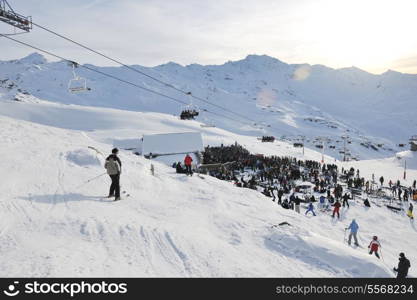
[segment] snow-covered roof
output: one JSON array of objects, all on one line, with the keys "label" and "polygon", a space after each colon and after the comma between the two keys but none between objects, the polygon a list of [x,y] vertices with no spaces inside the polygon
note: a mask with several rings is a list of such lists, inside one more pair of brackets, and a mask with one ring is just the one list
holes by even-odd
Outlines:
[{"label": "snow-covered roof", "polygon": [[143,138],[142,151],[142,155],[148,155],[151,153],[154,155],[164,155],[173,154],[190,153],[204,150],[204,148],[201,133],[197,132],[185,132],[183,133],[174,133],[162,134],[144,135]]},{"label": "snow-covered roof", "polygon": [[305,186],[308,187],[312,187],[315,185],[309,182],[304,181],[306,182],[302,182],[298,184],[297,183],[297,187]]}]

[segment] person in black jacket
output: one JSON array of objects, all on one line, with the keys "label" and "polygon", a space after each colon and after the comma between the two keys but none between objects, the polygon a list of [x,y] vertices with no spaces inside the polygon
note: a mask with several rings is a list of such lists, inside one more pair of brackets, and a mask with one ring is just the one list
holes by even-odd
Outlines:
[{"label": "person in black jacket", "polygon": [[399,256],[400,256],[399,259],[398,268],[394,268],[394,271],[397,272],[397,278],[399,279],[403,279],[407,277],[408,273],[408,269],[411,267],[410,262],[407,258],[406,258],[404,253],[400,253]]},{"label": "person in black jacket", "polygon": [[350,198],[350,197],[346,192],[343,197],[342,196],[343,200],[342,206],[345,207],[346,204],[349,209],[349,205],[348,201]]},{"label": "person in black jacket", "polygon": [[118,150],[119,149],[116,148],[112,149],[112,154],[111,154],[106,158],[105,167],[109,176],[110,176],[112,182],[110,188],[109,194],[108,198],[115,196],[115,201],[120,200],[120,183],[121,165],[122,167],[121,161],[117,155],[118,154]]},{"label": "person in black jacket", "polygon": [[300,213],[300,204],[301,200],[298,196],[298,194],[293,201],[295,205],[295,211],[298,213]]},{"label": "person in black jacket", "polygon": [[281,187],[278,191],[278,204],[281,204],[282,202],[282,197],[284,193],[284,191]]}]

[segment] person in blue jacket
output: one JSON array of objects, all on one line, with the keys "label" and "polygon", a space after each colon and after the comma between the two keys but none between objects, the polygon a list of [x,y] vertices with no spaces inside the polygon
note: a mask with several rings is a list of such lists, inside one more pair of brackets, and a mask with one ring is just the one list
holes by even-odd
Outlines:
[{"label": "person in blue jacket", "polygon": [[312,202],[310,202],[310,203],[307,210],[306,209],[305,215],[307,215],[307,213],[311,211],[315,217],[316,215],[314,211],[314,206]]},{"label": "person in blue jacket", "polygon": [[355,246],[359,246],[357,238],[357,233],[359,228],[358,224],[357,224],[355,219],[354,218],[348,228],[346,228],[346,230],[348,229],[350,230],[349,239],[348,237],[348,242],[349,246],[351,243],[351,239],[353,235],[355,242]]},{"label": "person in blue jacket", "polygon": [[325,198],[322,194],[319,199],[319,205],[320,203],[319,209],[325,210],[323,209],[327,208],[325,206]]}]

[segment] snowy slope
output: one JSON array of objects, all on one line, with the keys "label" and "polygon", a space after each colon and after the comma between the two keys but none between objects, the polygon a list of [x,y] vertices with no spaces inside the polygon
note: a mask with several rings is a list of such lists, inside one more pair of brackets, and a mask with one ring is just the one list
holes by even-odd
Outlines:
[{"label": "snowy slope", "polygon": [[[254,153],[302,156],[301,150],[292,147],[284,142],[261,143],[255,137],[239,135],[217,128],[201,128],[196,121],[185,122],[166,114],[132,112],[112,109],[52,103],[26,95],[19,101],[7,100],[4,94],[0,106],[0,155],[7,159],[0,160],[0,175],[3,179],[0,188],[0,268],[2,276],[146,276],[273,277],[390,277],[399,252],[403,251],[413,260],[417,255],[415,246],[416,228],[404,215],[398,215],[375,205],[367,212],[359,202],[344,212],[340,222],[332,221],[328,214],[321,214],[317,217],[307,217],[281,208],[258,192],[234,187],[229,183],[204,175],[204,179],[175,174],[175,170],[155,161],[156,177],[150,175],[148,161],[127,151],[122,151],[123,170],[121,185],[131,196],[115,204],[101,197],[108,193],[109,180],[106,174],[85,185],[86,181],[103,173],[103,156],[87,147],[91,145],[106,155],[112,147],[113,138],[135,138],[147,133],[202,131],[205,144],[216,145],[238,142]],[[366,248],[351,249],[343,243],[344,229],[352,218],[356,218],[360,227],[360,241],[365,248],[372,235],[377,234],[381,240],[384,261],[380,261],[366,253]],[[381,174],[388,177],[400,164],[394,159],[356,162],[363,173],[381,164]],[[320,160],[321,153],[306,149],[305,158]],[[292,227],[276,227],[272,226],[285,221]],[[417,170],[409,170],[409,176],[417,179]],[[412,267],[409,274],[415,277],[417,272]]]},{"label": "snowy slope", "polygon": [[[342,158],[343,142],[340,137],[344,134],[348,134],[352,143],[348,145],[351,156],[360,159],[385,158],[393,156],[396,152],[404,149],[398,147],[398,143],[406,143],[411,134],[415,134],[417,127],[414,115],[416,110],[417,76],[390,71],[380,75],[374,75],[353,67],[335,70],[319,65],[290,65],[271,57],[251,55],[241,61],[229,62],[219,66],[203,66],[194,64],[184,67],[173,62],[152,68],[137,66],[133,67],[157,78],[212,102],[244,115],[257,122],[256,126],[252,124],[244,125],[203,112],[198,119],[204,122],[213,122],[219,127],[238,134],[257,136],[271,134],[286,140],[295,141],[299,135],[305,135],[307,144],[311,147],[320,143],[316,138],[326,136],[329,140],[326,147],[332,157]],[[0,87],[9,98],[20,97],[22,92],[31,94],[39,98],[61,103],[116,108],[124,110],[158,112],[178,115],[182,108],[179,104],[81,68],[77,69],[78,74],[87,78],[92,91],[76,95],[68,93],[66,88],[69,80],[72,76],[71,69],[66,62],[55,62],[49,63],[40,55],[35,53],[20,60],[0,62]],[[190,101],[185,96],[134,72],[118,67],[98,67],[88,66],[111,74],[186,102]],[[194,104],[201,108],[228,115],[236,120],[240,118],[216,107],[194,100]]]}]

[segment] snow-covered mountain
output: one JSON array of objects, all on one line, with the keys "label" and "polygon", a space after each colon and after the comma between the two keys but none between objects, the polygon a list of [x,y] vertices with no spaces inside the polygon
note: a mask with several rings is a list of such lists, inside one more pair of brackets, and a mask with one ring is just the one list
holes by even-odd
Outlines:
[{"label": "snow-covered mountain", "polygon": [[[380,127],[377,136],[366,135],[361,130],[372,130],[371,126],[353,130],[348,123],[335,117],[343,114],[324,101],[313,105],[300,96],[315,86],[315,80],[335,93],[336,88],[327,82],[335,79],[331,76],[326,80],[313,79],[324,74],[357,74],[369,78],[376,76],[353,70],[332,70],[317,66],[290,66],[271,58],[252,56],[243,61],[208,67],[194,65],[186,67],[170,64],[148,69],[137,67],[200,96],[207,91],[210,100],[258,120],[274,123],[281,130],[265,127],[265,131],[215,118],[216,128],[202,128],[199,121],[182,121],[175,115],[182,109],[173,103],[111,80],[78,70],[89,82],[91,92],[74,95],[67,92],[67,84],[72,75],[70,66],[62,62],[49,63],[40,55],[34,54],[21,60],[0,64],[0,176],[0,272],[2,276],[25,277],[131,276],[188,277],[393,277],[392,267],[397,264],[399,251],[405,252],[414,266],[417,254],[415,244],[417,228],[403,212],[395,213],[385,207],[381,199],[371,198],[372,208],[365,208],[360,200],[352,201],[349,209],[342,209],[340,221],[332,220],[328,212],[319,212],[316,218],[284,209],[259,192],[236,187],[231,183],[208,176],[188,177],[155,160],[155,176],[150,175],[150,161],[129,151],[121,151],[120,156],[123,162],[122,184],[122,201],[112,202],[104,198],[108,191],[109,177],[104,175],[103,161],[116,139],[140,138],[143,134],[200,131],[205,145],[231,144],[236,141],[253,153],[296,157],[302,159],[321,160],[322,154],[306,147],[305,154],[285,141],[262,143],[254,136],[267,133],[291,136],[300,133],[312,137],[324,135],[337,137],[348,129],[352,135],[351,150],[364,148],[363,157],[376,157],[371,150],[356,144],[366,138],[373,143],[383,140],[393,144],[395,139]],[[409,186],[417,176],[417,156],[408,150],[386,158],[390,152],[379,150],[381,158],[351,162],[338,162],[330,155],[323,156],[326,162],[334,162],[345,168],[356,167],[367,180],[374,174]],[[98,68],[115,75],[173,96],[174,92],[120,68]],[[344,242],[345,227],[355,217],[360,226],[359,241],[363,248],[350,248]],[[371,237],[377,234],[384,248],[382,261],[368,254],[366,247]],[[277,85],[289,84],[289,89],[267,90],[273,83]],[[402,180],[404,160],[409,168],[407,180]],[[417,277],[415,267],[409,270],[410,277]],[[291,225],[278,226],[283,221]]]},{"label": "snow-covered mountain", "polygon": [[[348,152],[352,158],[363,159],[390,157],[400,150],[399,144],[407,144],[409,137],[417,132],[417,122],[414,115],[417,108],[417,76],[390,71],[377,76],[356,68],[333,69],[318,65],[290,65],[268,56],[249,55],[245,59],[216,66],[189,65],[185,67],[172,62],[152,68],[137,66],[133,67],[185,91],[191,91],[194,95],[248,117],[252,122],[218,108],[194,99],[192,103],[200,108],[227,115],[249,124],[245,125],[202,111],[197,119],[203,122],[214,122],[216,126],[236,133],[255,136],[272,135],[288,141],[300,140],[299,136],[305,136],[305,143],[311,147],[321,144],[319,137],[326,139],[325,152],[334,157],[342,158],[344,147],[341,135],[349,135]],[[134,111],[158,112],[178,115],[183,108],[177,103],[148,92],[82,68],[76,68],[77,74],[86,78],[91,91],[74,95],[68,92],[67,85],[72,76],[72,68],[65,62],[48,62],[41,54],[34,53],[20,60],[0,62],[0,90],[5,98],[20,99],[23,93],[58,103],[115,108]],[[100,67],[88,66],[189,103],[190,99],[174,90],[123,67]]]}]

